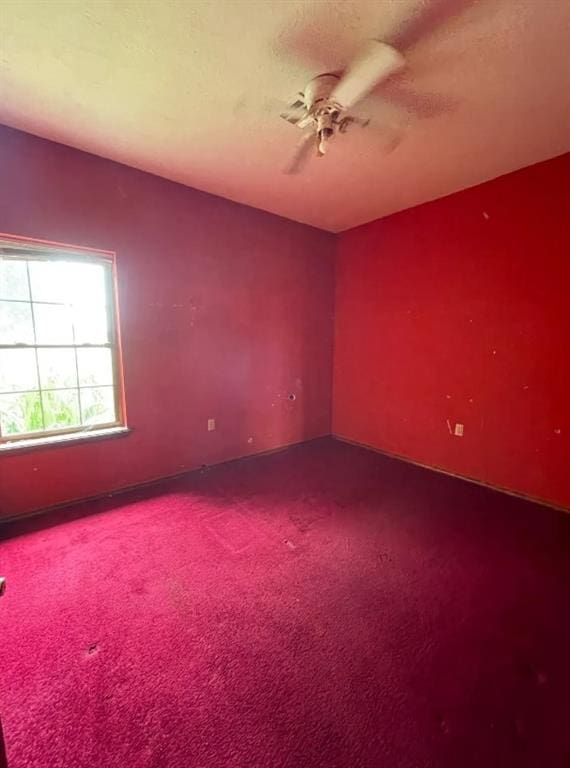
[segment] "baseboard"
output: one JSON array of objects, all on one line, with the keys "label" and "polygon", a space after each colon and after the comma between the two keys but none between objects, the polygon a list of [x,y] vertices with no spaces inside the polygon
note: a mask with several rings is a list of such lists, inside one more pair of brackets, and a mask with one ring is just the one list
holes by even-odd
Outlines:
[{"label": "baseboard", "polygon": [[[271,449],[232,458],[206,466],[210,468],[233,464],[283,452],[293,447],[307,444],[329,437],[338,441],[374,452],[384,456],[467,482],[517,498],[544,506],[563,513],[570,514],[570,509],[556,505],[546,500],[499,486],[493,485],[471,477],[451,472],[440,467],[419,462],[405,456],[335,434],[326,434],[305,440],[297,441]],[[117,496],[141,489],[154,486],[166,481],[173,480],[203,471],[202,466],[169,475],[153,478],[137,483],[113,489],[86,497],[80,497],[18,515],[0,518],[0,531],[2,526],[19,522],[65,509],[75,505]]]},{"label": "baseboard", "polygon": [[544,506],[563,513],[570,514],[570,508],[561,507],[555,504],[550,501],[489,483],[472,477],[451,472],[440,467],[423,463],[393,452],[378,448],[374,446],[349,439],[339,435],[331,434],[332,438],[341,442],[365,449],[385,456],[394,459],[457,479],[461,480],[498,492],[517,498]]},{"label": "baseboard", "polygon": [[71,499],[66,501],[20,514],[0,518],[0,531],[2,526],[20,522],[68,508],[75,505],[117,496],[179,478],[203,472],[205,467],[209,469],[237,463],[283,452],[291,448],[311,443],[326,438],[333,437],[329,433],[304,440],[298,441],[263,451],[242,455],[212,464],[202,465],[173,474],[156,477],[137,483],[115,488],[93,495]]}]

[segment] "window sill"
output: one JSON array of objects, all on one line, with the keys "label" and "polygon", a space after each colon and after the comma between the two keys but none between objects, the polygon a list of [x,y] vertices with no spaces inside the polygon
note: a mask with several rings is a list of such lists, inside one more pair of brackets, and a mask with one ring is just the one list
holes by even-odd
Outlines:
[{"label": "window sill", "polygon": [[0,454],[54,447],[61,447],[89,441],[117,437],[126,435],[131,432],[131,429],[125,426],[120,426],[63,434],[18,440],[0,444]]}]

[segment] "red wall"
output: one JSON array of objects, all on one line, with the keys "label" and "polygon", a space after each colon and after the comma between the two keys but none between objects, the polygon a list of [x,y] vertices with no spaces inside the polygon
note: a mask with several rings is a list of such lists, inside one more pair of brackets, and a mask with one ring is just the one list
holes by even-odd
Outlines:
[{"label": "red wall", "polygon": [[[333,423],[333,433],[432,466],[570,508],[570,154],[347,232],[338,238]],[[465,424],[464,438],[450,435],[447,422]]]},{"label": "red wall", "polygon": [[[0,232],[116,251],[127,407],[131,434],[126,437],[0,456],[0,516],[10,516],[255,452],[259,452],[330,433],[333,284],[332,235],[169,182],[111,162],[4,128],[0,128]],[[207,433],[207,418],[217,420],[217,431]]]}]

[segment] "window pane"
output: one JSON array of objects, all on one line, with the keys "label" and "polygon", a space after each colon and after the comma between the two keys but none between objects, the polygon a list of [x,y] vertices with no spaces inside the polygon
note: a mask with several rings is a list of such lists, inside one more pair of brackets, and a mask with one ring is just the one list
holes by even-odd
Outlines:
[{"label": "window pane", "polygon": [[88,349],[78,349],[77,353],[79,377],[79,382],[80,386],[94,385],[109,385],[113,384],[112,358],[111,350],[107,348],[92,348]]},{"label": "window pane", "polygon": [[26,263],[25,261],[17,261],[5,260],[0,258],[0,299],[26,300],[30,299],[29,292]]},{"label": "window pane", "polygon": [[67,262],[53,261],[30,261],[29,266],[32,300],[37,301],[69,303],[71,299],[70,293],[67,286],[67,280],[64,271]]},{"label": "window pane", "polygon": [[49,389],[73,387],[77,387],[77,380],[75,354],[75,349],[55,349],[38,349],[38,357],[40,376],[40,385],[42,390]]},{"label": "window pane", "polygon": [[110,341],[109,334],[107,316],[107,310],[104,304],[97,305],[89,302],[73,305],[73,319],[76,343],[81,344],[103,344]]},{"label": "window pane", "polygon": [[73,336],[72,319],[70,307],[62,305],[43,304],[35,303],[33,308],[34,314],[37,344],[72,344],[74,340]]},{"label": "window pane", "polygon": [[39,392],[27,392],[15,394],[0,394],[0,428],[3,436],[29,433],[43,430],[42,410]]},{"label": "window pane", "polygon": [[33,327],[31,309],[31,305],[26,303],[20,303],[0,300],[0,344],[34,344]]},{"label": "window pane", "polygon": [[76,305],[106,306],[107,298],[106,283],[107,273],[111,265],[102,264],[84,263],[77,262],[71,265],[73,268],[69,279],[72,286],[72,302]]},{"label": "window pane", "polygon": [[0,352],[0,392],[21,391],[38,389],[39,385],[37,377],[37,369],[35,353],[34,349],[2,349]]},{"label": "window pane", "polygon": [[62,429],[80,425],[79,410],[78,390],[72,389],[70,390],[46,391],[42,392],[43,406],[45,425],[45,430],[54,429]]},{"label": "window pane", "polygon": [[104,305],[106,300],[105,281],[105,265],[72,261],[30,261],[30,278],[33,301],[46,302],[55,302],[80,305],[86,303],[98,305]]},{"label": "window pane", "polygon": [[114,400],[114,387],[90,387],[81,389],[81,404],[83,424],[90,425],[112,423],[116,421],[115,405]]}]

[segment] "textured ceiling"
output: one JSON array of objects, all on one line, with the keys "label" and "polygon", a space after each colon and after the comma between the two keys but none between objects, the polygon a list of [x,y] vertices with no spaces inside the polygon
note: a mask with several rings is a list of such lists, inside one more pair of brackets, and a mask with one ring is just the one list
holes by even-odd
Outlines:
[{"label": "textured ceiling", "polygon": [[[2,0],[0,7],[0,122],[217,194],[336,232],[570,150],[570,3],[562,0],[271,0],[215,0],[211,2],[162,0]],[[279,102],[291,99],[315,74],[342,68],[363,40],[371,36],[395,43],[407,56],[408,68],[361,104],[358,112],[373,118],[370,126],[339,137],[323,160],[313,159],[302,176],[287,176],[282,173],[301,132],[279,118]],[[402,143],[389,155],[384,150],[390,135],[379,126],[397,124],[404,133]]]}]

